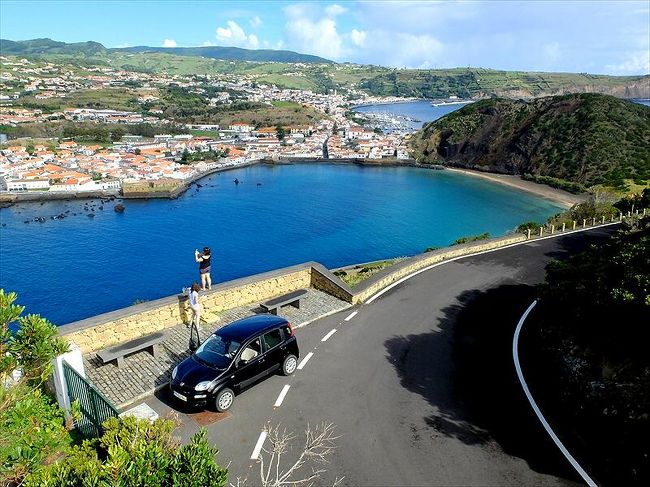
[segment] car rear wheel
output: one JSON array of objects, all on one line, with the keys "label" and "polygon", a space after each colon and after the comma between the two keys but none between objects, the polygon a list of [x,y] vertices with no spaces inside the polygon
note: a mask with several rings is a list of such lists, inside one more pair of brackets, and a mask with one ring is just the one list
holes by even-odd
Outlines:
[{"label": "car rear wheel", "polygon": [[230,388],[225,388],[220,390],[216,396],[215,401],[215,405],[218,412],[224,412],[228,410],[232,405],[234,401],[234,393]]},{"label": "car rear wheel", "polygon": [[282,371],[283,375],[287,376],[293,374],[295,371],[297,367],[297,357],[293,355],[288,355],[285,359],[283,363]]}]

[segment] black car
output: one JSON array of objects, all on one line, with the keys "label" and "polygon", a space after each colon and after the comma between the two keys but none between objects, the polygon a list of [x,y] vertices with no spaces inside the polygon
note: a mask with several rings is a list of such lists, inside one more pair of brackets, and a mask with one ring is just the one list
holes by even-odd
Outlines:
[{"label": "black car", "polygon": [[298,345],[291,326],[285,318],[272,315],[259,315],[239,320],[217,330],[204,341],[192,355],[181,362],[174,368],[170,384],[171,392],[176,399],[190,406],[199,406],[214,405],[217,411],[223,412],[229,409],[234,401],[235,393],[266,376],[279,370],[285,375],[290,375],[296,370],[299,353]]}]

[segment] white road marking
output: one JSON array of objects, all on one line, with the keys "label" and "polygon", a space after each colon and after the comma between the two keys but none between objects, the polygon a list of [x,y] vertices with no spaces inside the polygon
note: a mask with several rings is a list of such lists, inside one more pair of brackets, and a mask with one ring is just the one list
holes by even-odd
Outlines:
[{"label": "white road marking", "polygon": [[580,232],[588,231],[596,229],[600,229],[608,226],[620,224],[620,222],[612,222],[594,227],[565,232],[551,235],[544,237],[527,240],[496,248],[469,254],[459,256],[441,261],[428,266],[414,272],[396,281],[378,292],[366,301],[364,304],[369,304],[393,288],[409,279],[438,266],[461,259],[472,257],[513,247],[539,241],[563,236]]},{"label": "white road marking", "polygon": [[285,385],[281,391],[273,407],[277,407],[281,406],[284,399],[289,390],[290,386],[291,385]]},{"label": "white road marking", "polygon": [[312,353],[314,352],[309,352],[303,359],[299,364],[297,368],[298,370],[302,370],[307,363],[314,354]]},{"label": "white road marking", "polygon": [[250,459],[252,460],[256,460],[258,459],[265,440],[267,436],[267,432],[265,430],[261,432]]},{"label": "white road marking", "polygon": [[358,311],[355,311],[351,313],[351,314],[346,317],[344,321],[350,321],[353,317],[357,315]]},{"label": "white road marking", "polygon": [[321,340],[323,342],[327,341],[337,330],[335,329],[333,329],[324,336]]},{"label": "white road marking", "polygon": [[568,451],[549,425],[531,394],[523,375],[519,360],[518,347],[519,336],[524,323],[528,315],[537,303],[535,299],[521,317],[517,326],[513,339],[513,345],[512,350],[514,363],[518,377],[527,398],[538,418],[549,435],[556,445],[586,483],[590,487],[596,487],[596,484]]}]

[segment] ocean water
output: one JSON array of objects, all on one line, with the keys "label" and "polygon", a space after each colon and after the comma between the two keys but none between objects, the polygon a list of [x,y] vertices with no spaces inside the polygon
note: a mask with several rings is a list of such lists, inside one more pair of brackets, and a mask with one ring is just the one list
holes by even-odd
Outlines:
[{"label": "ocean water", "polygon": [[[542,221],[561,209],[549,201],[478,178],[450,172],[411,168],[373,168],[348,165],[304,164],[281,166],[258,165],[212,175],[176,200],[123,201],[126,209],[121,215],[112,210],[116,202],[106,204],[99,211],[100,201],[57,202],[20,204],[0,211],[0,287],[16,292],[28,312],[41,314],[59,325],[133,304],[135,300],[149,300],[177,293],[198,278],[198,264],[194,263],[193,249],[211,246],[213,253],[213,282],[220,282],[311,260],[317,261],[330,268],[391,257],[413,255],[431,246],[446,246],[458,237],[486,232],[500,236],[527,220]],[[94,206],[95,218],[87,217],[86,204]],[[45,223],[25,222],[40,216],[46,217]],[[67,212],[67,218],[54,220],[49,217]],[[235,186],[235,177],[244,182]]]},{"label": "ocean water", "polygon": [[452,104],[433,107],[430,101],[424,100],[417,100],[419,101],[401,103],[385,104],[367,105],[356,107],[355,111],[366,113],[382,113],[406,116],[415,120],[407,123],[413,130],[419,130],[425,124],[442,117],[447,114],[462,108],[466,104]]}]

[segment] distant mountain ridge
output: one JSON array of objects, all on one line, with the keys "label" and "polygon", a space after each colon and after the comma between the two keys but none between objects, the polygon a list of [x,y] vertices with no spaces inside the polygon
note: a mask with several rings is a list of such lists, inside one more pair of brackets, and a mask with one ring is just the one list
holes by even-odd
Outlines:
[{"label": "distant mountain ridge", "polygon": [[632,179],[640,184],[650,179],[650,108],[610,96],[592,93],[538,98],[530,101],[495,98],[470,104],[427,125],[412,138],[411,147],[417,160],[423,163],[433,163],[507,174],[527,174],[577,183],[588,187],[599,183],[622,188],[624,179]]},{"label": "distant mountain ridge", "polygon": [[47,38],[20,41],[14,41],[0,38],[0,55],[37,55],[60,54],[94,56],[100,54],[108,54],[112,52],[123,52],[144,53],[151,52],[172,54],[182,56],[192,56],[223,60],[249,61],[260,62],[283,62],[288,63],[333,64],[332,61],[316,56],[298,53],[292,51],[263,49],[255,50],[232,47],[213,46],[197,47],[159,47],[139,46],[123,48],[107,48],[100,43],[92,41],[73,43],[55,41]]}]

